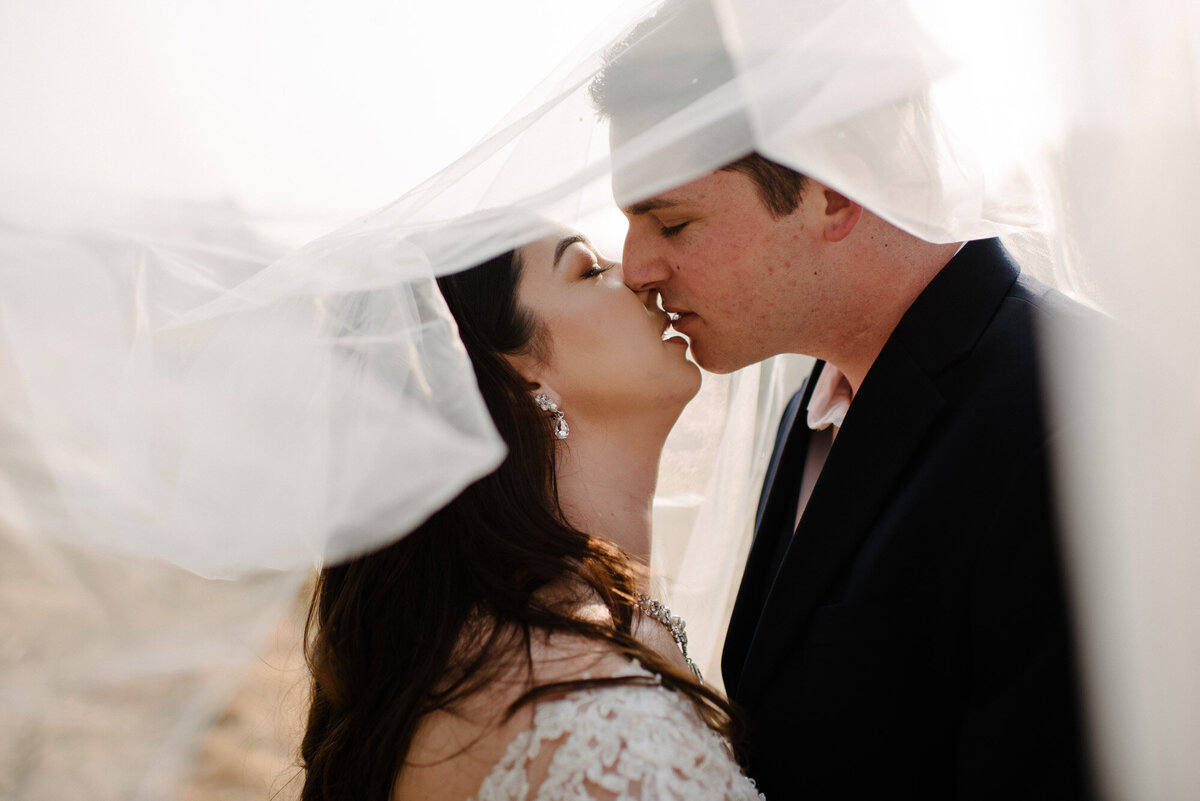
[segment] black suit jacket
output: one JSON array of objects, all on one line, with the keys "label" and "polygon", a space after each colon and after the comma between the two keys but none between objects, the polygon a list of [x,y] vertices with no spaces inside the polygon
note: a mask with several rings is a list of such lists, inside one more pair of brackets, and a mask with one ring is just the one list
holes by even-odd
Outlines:
[{"label": "black suit jacket", "polygon": [[984,799],[1061,801],[1086,796],[1074,671],[1052,500],[1035,328],[1040,314],[1080,314],[1062,295],[1023,277],[996,239],[967,243],[905,313],[858,390],[793,537],[792,527],[808,440],[805,410],[820,363],[784,415],[760,502],[755,537],[728,631],[722,663],[727,690],[749,717],[749,772],[769,799]]}]

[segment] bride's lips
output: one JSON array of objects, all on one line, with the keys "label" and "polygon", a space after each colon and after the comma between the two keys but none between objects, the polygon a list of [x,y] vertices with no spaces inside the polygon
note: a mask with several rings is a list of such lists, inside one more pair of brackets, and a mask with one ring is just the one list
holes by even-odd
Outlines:
[{"label": "bride's lips", "polygon": [[664,343],[680,344],[686,346],[688,345],[687,340],[681,336],[678,336],[672,327],[673,315],[668,315],[663,318],[662,325],[661,336]]},{"label": "bride's lips", "polygon": [[663,308],[666,313],[666,317],[663,322],[663,329],[662,334],[664,343],[668,343],[680,345],[686,347],[690,346],[689,340],[683,336],[677,335],[685,333],[678,327],[680,321],[688,317],[695,316],[688,312],[683,312],[679,310],[671,308]]}]

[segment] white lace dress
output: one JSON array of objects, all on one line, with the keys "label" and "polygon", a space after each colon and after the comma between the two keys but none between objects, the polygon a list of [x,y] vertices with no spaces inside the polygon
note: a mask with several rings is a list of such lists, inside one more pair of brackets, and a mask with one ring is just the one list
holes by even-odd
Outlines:
[{"label": "white lace dress", "polygon": [[[516,737],[481,786],[473,801],[743,801],[762,801],[763,797],[735,763],[723,739],[703,723],[687,698],[659,684],[656,676],[633,662],[618,675],[650,677],[654,684],[616,685],[577,691],[560,698],[540,702],[534,713],[532,727]],[[533,779],[530,768],[536,761],[540,764]]]}]

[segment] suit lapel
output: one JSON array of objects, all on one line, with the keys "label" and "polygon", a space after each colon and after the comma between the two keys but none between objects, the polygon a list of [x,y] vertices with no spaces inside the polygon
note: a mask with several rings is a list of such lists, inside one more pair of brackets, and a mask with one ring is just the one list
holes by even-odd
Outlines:
[{"label": "suit lapel", "polygon": [[[774,494],[776,485],[798,477],[791,472],[795,459],[784,459],[792,456],[800,444],[806,451],[809,432],[807,425],[807,406],[825,362],[818,361],[800,389],[788,406],[782,416],[776,443],[764,480],[763,488],[755,519],[755,543],[762,532],[762,522],[771,498]],[[785,466],[781,475],[781,466]]]},{"label": "suit lapel", "polygon": [[[798,632],[828,593],[858,549],[913,454],[936,419],[943,404],[940,394],[928,380],[917,384],[900,379],[900,394],[868,395],[865,381],[831,450],[794,537],[768,593],[747,654],[739,686],[744,689],[738,700],[752,710],[771,671],[781,663],[782,652],[796,644],[783,632]],[[869,469],[864,471],[860,455],[871,453]],[[905,364],[893,368],[897,374],[904,373]]]},{"label": "suit lapel", "polygon": [[[766,588],[770,576],[751,575],[749,562],[743,593],[753,577],[765,598],[752,611],[762,610],[757,620],[739,620],[740,636],[748,640],[735,687],[737,700],[753,715],[770,678],[801,640],[802,631],[818,606],[824,603],[904,477],[908,465],[938,418],[945,402],[934,380],[944,367],[970,351],[1016,277],[1016,270],[995,240],[970,243],[941,271],[903,317],[859,389],[820,475],[795,535],[773,582]],[[765,530],[785,486],[777,481],[759,526]],[[756,535],[754,551],[769,550],[760,560],[769,559],[773,548],[762,549]],[[795,494],[790,494],[794,514]]]},{"label": "suit lapel", "polygon": [[722,658],[722,670],[727,692],[733,694],[742,663],[754,632],[771,577],[769,573],[780,538],[791,535],[797,494],[810,434],[806,419],[807,406],[824,363],[818,360],[805,384],[789,404],[782,418],[756,514],[754,536],[728,628]]}]

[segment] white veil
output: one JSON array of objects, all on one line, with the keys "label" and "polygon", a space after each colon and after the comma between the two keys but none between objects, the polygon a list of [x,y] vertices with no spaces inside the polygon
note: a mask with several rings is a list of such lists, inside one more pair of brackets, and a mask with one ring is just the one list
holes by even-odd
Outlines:
[{"label": "white veil", "polygon": [[[653,3],[626,4],[594,27],[551,73],[463,156],[392,203],[299,249],[275,244],[284,233],[320,226],[213,199],[208,160],[193,164],[155,135],[125,142],[109,120],[95,121],[119,165],[78,182],[52,158],[83,164],[85,134],[39,127],[39,102],[10,128],[0,208],[0,619],[4,619],[0,787],[6,797],[172,798],[198,741],[317,563],[358,554],[402,535],[504,456],[432,279],[514,246],[556,223],[579,227],[616,256],[622,230],[613,205],[677,184],[754,150],[831,184],[904,229],[938,242],[1004,234],[1031,270],[1104,303],[1146,346],[1141,357],[1106,366],[1095,343],[1055,342],[1058,413],[1105,422],[1069,449],[1060,480],[1072,505],[1072,565],[1104,782],[1114,798],[1181,798],[1199,782],[1191,755],[1200,744],[1196,575],[1200,449],[1196,272],[1188,268],[1199,172],[1193,151],[1200,97],[1200,19],[1184,2],[1158,2],[1152,15],[1115,0],[1105,5],[1013,3],[983,11],[940,0],[691,0],[680,5],[697,27],[657,57],[695,69],[696,91],[675,108],[654,109],[630,129],[614,131],[594,110],[592,88],[614,42],[654,32]],[[687,618],[695,657],[712,676],[776,421],[805,364],[780,358],[726,377],[711,377],[670,440],[656,508],[656,558],[671,604]],[[88,58],[50,47],[58,27],[84,24],[49,12],[4,8],[18,68],[2,85],[7,109],[30,97],[29,79],[53,73],[77,91],[46,86],[58,106],[89,120]],[[139,155],[171,165],[187,202],[161,202],[162,176],[137,182]],[[403,32],[405,19],[348,11],[372,43]],[[298,95],[328,79],[309,69],[289,91]],[[478,59],[480,71],[507,54],[498,41]],[[433,112],[411,107],[413,125],[437,126]],[[579,30],[550,28],[542,39],[579,38]],[[350,93],[358,76],[337,71]],[[618,60],[638,57],[637,39]]]}]

